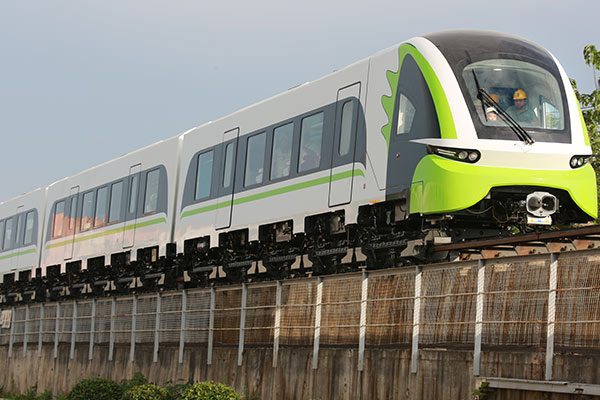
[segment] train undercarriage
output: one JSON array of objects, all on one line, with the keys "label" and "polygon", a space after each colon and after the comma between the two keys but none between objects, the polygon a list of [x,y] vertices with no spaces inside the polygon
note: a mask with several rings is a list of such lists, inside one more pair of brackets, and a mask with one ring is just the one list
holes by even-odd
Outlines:
[{"label": "train undercarriage", "polygon": [[395,200],[360,207],[357,224],[346,224],[343,210],[305,217],[305,232],[295,234],[292,220],[276,222],[260,226],[258,241],[248,241],[248,229],[220,233],[218,246],[212,246],[209,236],[185,240],[183,253],[176,254],[176,243],[167,244],[166,256],[158,257],[158,246],[138,250],[136,261],[131,261],[129,252],[113,254],[108,261],[103,256],[87,260],[87,269],[82,269],[80,260],[66,263],[66,272],[61,273],[60,266],[49,266],[44,277],[39,270],[21,272],[19,278],[5,274],[5,281],[0,288],[0,302],[7,304],[52,301],[77,298],[88,298],[211,286],[235,283],[285,279],[387,268],[448,260],[456,256],[451,251],[431,252],[432,246],[488,237],[509,236],[512,230],[488,224],[481,224],[475,229],[473,223],[445,215],[431,216],[427,218],[406,218],[402,200]]}]

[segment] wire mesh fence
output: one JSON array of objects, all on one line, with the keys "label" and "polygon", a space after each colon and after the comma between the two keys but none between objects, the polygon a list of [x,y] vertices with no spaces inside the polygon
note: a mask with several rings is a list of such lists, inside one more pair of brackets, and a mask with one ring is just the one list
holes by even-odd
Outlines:
[{"label": "wire mesh fence", "polygon": [[178,345],[182,351],[186,345],[216,346],[238,347],[240,363],[243,357],[244,346],[273,346],[275,358],[279,346],[339,346],[360,348],[396,346],[412,347],[414,358],[419,347],[472,347],[475,354],[492,347],[505,346],[533,347],[540,349],[600,349],[600,250],[584,252],[461,262],[358,273],[347,275],[263,283],[114,298],[85,299],[55,303],[24,305],[2,309],[3,314],[10,313],[10,325],[0,328],[0,346],[8,346],[11,357],[15,346],[23,346],[23,351],[35,351],[42,344],[89,344],[92,358],[94,345],[108,344],[112,348],[115,344],[130,345],[133,360],[136,344],[154,344],[155,362],[159,347]]}]

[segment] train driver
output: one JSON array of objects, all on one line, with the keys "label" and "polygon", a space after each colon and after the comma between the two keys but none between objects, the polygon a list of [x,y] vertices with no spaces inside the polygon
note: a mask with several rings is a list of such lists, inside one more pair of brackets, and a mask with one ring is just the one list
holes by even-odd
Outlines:
[{"label": "train driver", "polygon": [[514,119],[518,122],[522,122],[535,125],[540,124],[534,112],[530,106],[529,106],[526,92],[522,89],[517,89],[513,95],[513,100],[514,104],[507,109],[508,114]]}]

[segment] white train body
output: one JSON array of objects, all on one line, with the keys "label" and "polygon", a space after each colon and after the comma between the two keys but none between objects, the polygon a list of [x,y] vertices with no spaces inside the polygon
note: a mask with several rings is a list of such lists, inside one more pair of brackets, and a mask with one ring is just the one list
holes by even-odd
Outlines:
[{"label": "white train body", "polygon": [[[44,276],[48,266],[60,267],[61,272],[65,272],[66,263],[81,261],[81,268],[85,269],[89,258],[104,257],[108,264],[112,254],[130,252],[131,260],[136,260],[137,249],[159,245],[160,256],[165,254],[165,244],[170,241],[173,222],[172,204],[174,203],[176,191],[168,187],[176,184],[177,158],[179,146],[179,136],[144,148],[52,184],[48,187],[46,225],[41,263]],[[161,190],[155,190],[155,182]]]},{"label": "white train body", "polygon": [[[369,60],[365,60],[311,83],[302,85],[287,92],[237,112],[222,119],[191,130],[183,135],[183,149],[180,163],[179,192],[181,196],[174,237],[178,247],[178,252],[182,252],[185,240],[202,236],[211,236],[211,245],[218,244],[218,233],[248,228],[250,241],[258,240],[258,226],[275,221],[292,220],[294,232],[304,232],[304,216],[335,210],[345,209],[347,223],[356,222],[357,205],[383,199],[384,195],[378,186],[374,171],[364,157],[366,128],[365,124]],[[323,135],[326,148],[334,154],[320,154],[321,166],[298,172],[302,163],[300,146],[302,121],[323,111],[323,124],[331,128],[330,132],[338,131],[341,104],[352,99],[353,113],[353,126],[347,155],[341,158],[337,147],[333,145],[334,135]],[[195,200],[194,187],[198,157],[208,149],[214,149],[213,170],[216,170],[218,187],[212,188],[210,197]],[[293,149],[283,171],[276,163],[277,151],[274,147],[274,130],[293,125]],[[262,157],[260,183],[249,179],[250,171],[246,171],[249,139],[262,134],[265,145]],[[223,186],[225,167],[224,151],[228,143],[237,144],[236,171],[233,181],[234,193]],[[371,146],[385,146],[385,141],[372,141]],[[232,208],[227,202],[233,202]]]},{"label": "white train body", "polygon": [[7,273],[13,279],[27,280],[31,278],[31,274],[39,264],[40,252],[40,244],[42,240],[43,222],[46,188],[41,188],[0,204],[0,274],[0,283],[4,283],[4,277]]}]

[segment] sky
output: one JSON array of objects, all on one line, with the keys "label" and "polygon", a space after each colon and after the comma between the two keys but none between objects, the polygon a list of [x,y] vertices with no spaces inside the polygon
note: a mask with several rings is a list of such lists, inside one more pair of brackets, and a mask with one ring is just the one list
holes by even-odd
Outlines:
[{"label": "sky", "polygon": [[151,0],[18,0],[0,0],[0,202],[43,186],[142,147],[173,136],[346,66],[414,36],[446,29],[487,29],[514,34],[536,42],[551,51],[560,61],[570,77],[577,80],[580,91],[589,92],[594,89],[593,71],[583,61],[583,46],[593,44],[600,48],[600,30],[598,24],[600,1],[596,0],[504,0],[497,2],[467,0],[445,1],[331,0],[289,2],[278,0],[233,1]]}]

